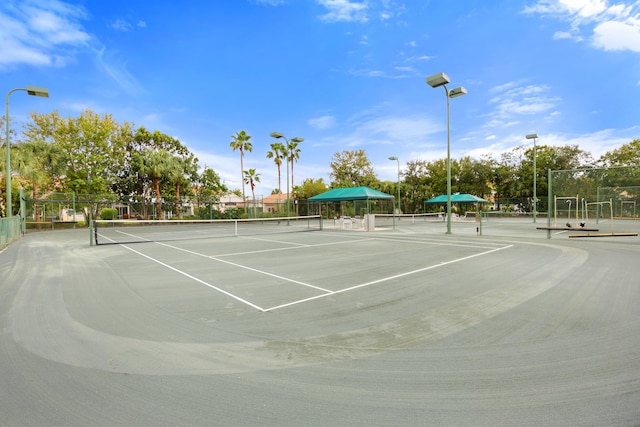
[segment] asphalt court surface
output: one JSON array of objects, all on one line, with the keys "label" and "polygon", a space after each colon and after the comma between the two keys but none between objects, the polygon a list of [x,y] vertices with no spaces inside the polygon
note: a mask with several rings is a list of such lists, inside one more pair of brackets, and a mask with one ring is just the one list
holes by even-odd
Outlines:
[{"label": "asphalt court surface", "polygon": [[[132,270],[146,271],[148,275],[165,269],[168,281],[175,280],[177,287],[186,280],[191,280],[258,310],[271,311],[324,298],[342,293],[360,290],[370,286],[392,286],[394,282],[418,280],[422,283],[428,271],[481,256],[486,256],[511,246],[503,244],[452,242],[394,237],[377,238],[363,234],[312,232],[262,237],[232,237],[210,241],[197,240],[193,241],[155,242],[123,246],[116,250],[120,252],[125,248],[122,261],[126,264],[132,253],[139,257],[139,264]],[[129,271],[129,266],[120,268],[116,257],[108,259],[114,268]]]},{"label": "asphalt court surface", "polygon": [[[398,222],[395,229],[384,222],[373,232],[343,230],[329,222],[323,231],[90,247],[87,230],[31,233],[0,254],[0,368],[3,373],[0,425],[460,425],[637,425],[640,415],[640,264],[639,237],[569,238],[570,230],[541,231],[529,220],[490,218],[481,231],[475,221],[453,222],[453,235],[444,235],[445,223]],[[616,230],[636,231],[638,222],[616,223]]]}]

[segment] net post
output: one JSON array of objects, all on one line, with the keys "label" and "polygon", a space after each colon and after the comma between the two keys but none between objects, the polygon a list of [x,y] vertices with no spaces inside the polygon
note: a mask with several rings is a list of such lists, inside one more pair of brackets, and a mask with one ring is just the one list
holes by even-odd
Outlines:
[{"label": "net post", "polygon": [[94,246],[95,245],[94,240],[94,224],[93,220],[90,219],[89,222],[89,230],[90,246]]}]

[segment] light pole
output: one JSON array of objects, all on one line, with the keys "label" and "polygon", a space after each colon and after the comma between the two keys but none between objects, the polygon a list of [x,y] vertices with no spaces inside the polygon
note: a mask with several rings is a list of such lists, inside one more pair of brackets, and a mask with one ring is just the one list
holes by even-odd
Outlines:
[{"label": "light pole", "polygon": [[[287,199],[286,203],[287,219],[290,215],[290,211],[289,176],[289,169],[290,143],[288,139],[281,133],[277,132],[271,132],[270,136],[277,139],[283,138],[286,142],[286,149],[285,153],[287,161],[287,169],[286,173],[287,181]],[[291,138],[291,142],[299,143],[304,141],[304,138],[298,137]]]},{"label": "light pole", "polygon": [[398,166],[397,173],[397,181],[398,191],[397,189],[398,195],[398,213],[401,213],[400,192],[400,167],[399,158],[396,156],[391,156],[387,159],[394,161],[397,161]]},{"label": "light pole", "polygon": [[536,223],[537,211],[537,194],[536,187],[537,171],[536,160],[537,154],[536,139],[538,138],[538,134],[530,134],[525,137],[527,139],[533,139],[534,144],[533,159],[533,222]]},{"label": "light pole", "polygon": [[446,84],[450,83],[449,77],[442,72],[426,78],[426,83],[429,84],[433,89],[441,86],[444,87],[447,101],[447,210],[446,214],[447,218],[447,234],[451,234],[451,170],[450,147],[450,114],[449,99],[465,95],[467,91],[463,86],[448,90]]},{"label": "light pole", "polygon": [[5,116],[6,126],[6,137],[5,141],[6,163],[5,176],[6,186],[6,216],[11,218],[12,214],[11,185],[11,176],[10,153],[10,129],[9,106],[9,96],[16,91],[26,91],[30,96],[49,97],[49,93],[47,88],[44,88],[32,86],[26,86],[26,88],[16,88],[9,91],[6,96],[6,112]]}]

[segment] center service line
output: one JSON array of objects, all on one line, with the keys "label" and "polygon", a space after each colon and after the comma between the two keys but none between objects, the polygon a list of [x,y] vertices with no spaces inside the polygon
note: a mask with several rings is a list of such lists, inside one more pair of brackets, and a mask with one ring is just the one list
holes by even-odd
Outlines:
[{"label": "center service line", "polygon": [[330,290],[319,287],[306,283],[271,273],[225,260],[216,257],[203,254],[193,251],[181,248],[163,243],[159,242],[154,242],[160,245],[178,250],[198,256],[202,257],[223,263],[254,272],[276,278],[285,281],[297,284],[325,292],[331,292]]}]

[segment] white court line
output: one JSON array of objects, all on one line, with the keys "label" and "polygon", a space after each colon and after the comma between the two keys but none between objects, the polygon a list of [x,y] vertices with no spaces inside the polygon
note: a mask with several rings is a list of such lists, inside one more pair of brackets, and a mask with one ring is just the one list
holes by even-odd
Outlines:
[{"label": "white court line", "polygon": [[513,247],[512,245],[496,248],[483,252],[441,263],[399,274],[379,279],[358,285],[336,291],[332,291],[325,294],[307,298],[276,306],[267,308],[263,311],[268,312],[294,305],[329,296],[365,287],[383,282],[418,273],[455,263],[496,252],[505,249]]},{"label": "white court line", "polygon": [[[265,309],[233,294],[220,288],[213,285],[185,272],[160,261],[154,258],[144,254],[138,251],[133,249],[126,245],[119,245],[139,255],[165,267],[186,277],[206,286],[230,297],[234,299],[258,310],[263,312],[267,311]],[[113,240],[103,236],[105,238],[115,243]]]},{"label": "white court line", "polygon": [[[273,252],[277,251],[296,250],[301,247],[310,248],[325,246],[340,245],[344,244],[355,243],[352,241],[344,241],[340,242],[334,242],[315,244],[298,244],[298,246],[282,248],[262,249],[264,250],[247,251],[232,253],[227,253],[215,255],[218,257],[234,256],[250,254],[259,253]],[[287,243],[294,244],[290,242],[273,241],[273,240],[254,238],[250,238],[253,240],[258,240],[270,242],[281,243]],[[357,242],[364,241],[376,240],[375,238],[359,239]],[[244,239],[247,237],[239,237]]]},{"label": "white court line", "polygon": [[408,238],[394,238],[378,237],[375,239],[379,240],[395,242],[413,243],[430,245],[447,246],[468,248],[479,249],[492,249],[499,245],[497,244],[486,243],[482,245],[472,243],[472,244],[463,241],[451,242],[442,242],[441,240],[433,239],[424,239],[416,240]]},{"label": "white court line", "polygon": [[[283,280],[319,290],[326,293],[319,295],[268,308],[263,308],[189,274],[131,248],[126,245],[121,246],[150,260],[164,266],[197,282],[209,287],[263,312],[267,312],[334,295],[388,281],[466,260],[505,249],[513,247],[513,245],[509,245],[497,248],[445,262],[379,279],[358,285],[336,291],[332,291],[305,283],[235,263],[174,246],[160,242],[152,242],[157,244],[195,255],[224,263]],[[104,236],[103,237],[115,243],[115,241]],[[465,246],[471,248],[479,248],[476,246]],[[376,239],[367,238],[366,240],[376,240]],[[449,245],[452,246],[463,246],[461,245]],[[351,243],[349,242],[339,242],[342,243]]]},{"label": "white court line", "polygon": [[267,272],[222,259],[216,257],[203,254],[193,251],[181,248],[164,243],[160,242],[154,242],[156,244],[171,248],[198,256],[213,260],[247,270],[272,277],[282,280],[318,290],[325,292],[331,292],[329,290],[306,283]]}]

